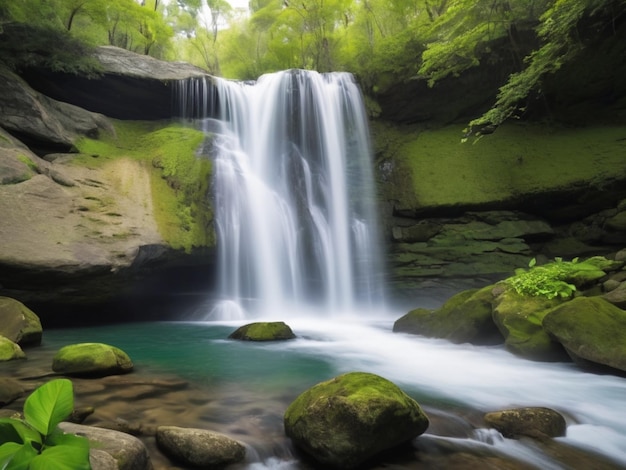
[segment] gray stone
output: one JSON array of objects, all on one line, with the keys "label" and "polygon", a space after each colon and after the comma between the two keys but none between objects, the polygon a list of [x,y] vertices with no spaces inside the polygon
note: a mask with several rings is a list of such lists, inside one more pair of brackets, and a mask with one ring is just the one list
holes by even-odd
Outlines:
[{"label": "gray stone", "polygon": [[158,426],[156,433],[157,446],[166,454],[178,462],[195,467],[206,468],[219,468],[242,461],[245,456],[245,446],[225,435],[203,429],[185,428],[173,426]]},{"label": "gray stone", "polygon": [[21,346],[40,345],[42,337],[42,326],[39,317],[31,310],[22,303],[17,300],[7,297],[0,296],[0,334]]},{"label": "gray stone", "polygon": [[92,450],[96,450],[105,452],[111,456],[117,462],[117,467],[111,467],[112,463],[110,459],[98,455],[94,456],[90,450],[90,461],[99,463],[103,467],[94,468],[94,470],[107,470],[115,468],[122,470],[152,470],[152,464],[146,447],[139,439],[133,436],[123,433],[117,431],[64,422],[59,425],[62,431],[86,437],[90,442]]},{"label": "gray stone", "polygon": [[530,408],[520,408],[487,413],[484,417],[485,422],[490,426],[496,429],[506,437],[511,438],[518,438],[524,436],[536,438],[559,437],[564,436],[566,432],[566,422],[562,415],[552,409],[540,407],[532,407]]}]

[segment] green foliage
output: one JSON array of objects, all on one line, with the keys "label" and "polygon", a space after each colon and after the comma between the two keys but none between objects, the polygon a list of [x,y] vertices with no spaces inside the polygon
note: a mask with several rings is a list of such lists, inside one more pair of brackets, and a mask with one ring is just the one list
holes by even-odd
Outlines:
[{"label": "green foliage", "polygon": [[570,261],[565,261],[557,257],[554,261],[544,265],[538,266],[534,258],[530,261],[528,270],[518,269],[513,277],[508,278],[505,282],[511,286],[519,295],[536,296],[541,296],[551,299],[558,297],[566,299],[571,297],[577,290],[577,285],[583,285],[590,280],[596,279],[605,275],[593,258],[580,263],[577,257]]},{"label": "green foliage", "polygon": [[27,399],[24,406],[24,419],[8,418],[0,418],[0,468],[8,470],[90,470],[89,453],[89,442],[86,438],[64,433],[58,428],[58,424],[69,416],[73,410],[74,404],[72,382],[66,379],[55,379],[37,388]]}]

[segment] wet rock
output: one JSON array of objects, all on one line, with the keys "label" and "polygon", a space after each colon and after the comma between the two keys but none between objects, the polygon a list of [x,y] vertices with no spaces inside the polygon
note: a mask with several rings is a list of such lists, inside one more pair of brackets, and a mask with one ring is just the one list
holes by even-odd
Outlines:
[{"label": "wet rock", "polygon": [[0,407],[5,406],[11,403],[20,397],[24,395],[25,390],[19,381],[8,377],[0,377]]},{"label": "wet rock", "polygon": [[39,318],[33,311],[17,300],[7,297],[0,297],[0,335],[5,337],[22,346],[40,345],[42,336],[42,326]]},{"label": "wet rock", "polygon": [[541,296],[522,296],[513,289],[500,284],[493,305],[493,319],[500,332],[505,339],[505,346],[512,353],[529,359],[541,361],[559,361],[567,358],[562,346],[551,338],[542,326],[543,319],[551,309],[565,301],[559,298],[548,299]]},{"label": "wet rock", "polygon": [[230,339],[234,339],[250,341],[271,341],[292,339],[296,337],[290,327],[283,322],[257,322],[241,326],[228,336]]},{"label": "wet rock", "polygon": [[626,309],[626,281],[620,282],[612,281],[616,283],[611,290],[602,296],[603,299],[618,307],[622,309]]},{"label": "wet rock", "polygon": [[578,297],[550,311],[543,320],[543,326],[548,334],[562,344],[567,352],[574,361],[582,365],[593,363],[624,371],[626,371],[626,312],[600,297]]},{"label": "wet rock", "polygon": [[487,413],[484,418],[485,422],[490,426],[496,429],[506,437],[511,438],[518,438],[522,436],[526,436],[536,438],[557,437],[564,436],[566,431],[566,422],[563,416],[557,412],[551,409],[540,407],[530,407],[498,411]]},{"label": "wet rock", "polygon": [[427,429],[429,421],[417,402],[407,395],[393,383],[377,375],[360,372],[352,372],[318,384],[303,393],[294,400],[285,412],[284,423],[286,435],[300,448],[316,460],[324,465],[341,468],[355,468],[381,452],[412,440]]},{"label": "wet rock", "polygon": [[98,343],[81,343],[67,346],[60,349],[54,357],[52,367],[53,371],[62,374],[80,376],[102,376],[118,374],[123,374],[132,371],[133,367],[133,363],[126,353],[118,348],[106,344]]},{"label": "wet rock", "polygon": [[245,447],[238,442],[224,435],[203,429],[184,428],[173,426],[158,426],[156,434],[157,445],[160,449],[175,460],[186,465],[202,468],[219,468],[242,461],[245,456]]},{"label": "wet rock", "polygon": [[10,361],[17,359],[23,359],[26,357],[20,346],[4,336],[0,336],[0,362]]},{"label": "wet rock", "polygon": [[503,339],[493,321],[491,303],[493,299],[493,285],[480,289],[463,291],[453,296],[440,308],[433,311],[421,308],[410,312],[395,322],[393,328],[393,332],[403,332],[437,338],[447,339],[455,343],[469,343],[481,345],[502,343]]},{"label": "wet rock", "polygon": [[[59,425],[62,431],[83,436],[89,439],[91,448],[90,453],[90,461],[102,461],[103,465],[102,469],[116,468],[120,470],[152,470],[152,464],[147,449],[143,443],[137,438],[121,432],[76,424],[64,422]],[[117,467],[111,467],[111,462],[108,458],[100,456],[94,457],[92,453],[94,449],[99,451],[103,451],[110,455],[117,463]],[[100,467],[94,467],[94,470],[100,470]]]}]

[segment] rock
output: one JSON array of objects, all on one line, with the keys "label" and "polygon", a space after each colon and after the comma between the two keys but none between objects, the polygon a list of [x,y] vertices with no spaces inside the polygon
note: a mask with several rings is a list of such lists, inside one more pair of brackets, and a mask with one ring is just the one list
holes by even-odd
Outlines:
[{"label": "rock", "polygon": [[[3,407],[11,403],[20,397],[24,395],[25,390],[19,381],[8,377],[0,377],[0,407]],[[0,336],[0,349],[2,349],[2,339]]]},{"label": "rock", "polygon": [[540,407],[533,407],[531,408],[520,408],[487,413],[484,417],[485,422],[490,426],[495,428],[506,437],[511,438],[518,438],[522,436],[526,436],[536,438],[557,437],[564,436],[566,432],[566,422],[563,416],[557,412],[551,409]]},{"label": "rock", "polygon": [[39,318],[33,311],[17,300],[7,297],[0,296],[0,334],[21,346],[25,346],[40,345],[42,337],[42,326]]},{"label": "rock", "polygon": [[185,465],[202,468],[219,468],[242,461],[245,456],[245,447],[238,442],[224,435],[203,429],[184,428],[172,426],[158,426],[156,433],[157,446],[166,454],[176,461]]},{"label": "rock", "polygon": [[618,213],[614,216],[606,221],[606,227],[612,230],[620,232],[626,232],[626,211]]},{"label": "rock", "polygon": [[113,46],[102,46],[95,49],[95,59],[102,65],[103,73],[99,78],[89,78],[67,73],[57,73],[44,70],[34,70],[26,73],[25,78],[34,88],[51,97],[113,118],[143,120],[169,119],[173,117],[176,110],[173,106],[173,84],[180,80],[191,78],[211,78],[206,71],[187,63],[162,61],[147,55],[139,54]]},{"label": "rock", "polygon": [[60,349],[53,358],[52,370],[60,374],[78,376],[102,376],[127,373],[133,370],[133,364],[131,360],[125,352],[113,346],[100,343],[81,343],[66,346]]},{"label": "rock", "polygon": [[112,132],[113,128],[104,116],[90,112],[73,105],[54,100],[35,91],[21,78],[14,73],[5,68],[0,67],[0,79],[4,84],[0,91],[0,121],[4,129],[18,136],[33,149],[41,149],[42,154],[50,151],[59,150],[68,151],[74,148],[74,140],[82,135],[95,137],[102,131]]},{"label": "rock", "polygon": [[[66,422],[64,422],[59,425],[62,431],[83,436],[89,439],[91,445],[90,456],[90,462],[97,461],[103,467],[94,467],[93,470],[107,470],[110,468],[115,468],[121,470],[152,470],[152,464],[146,447],[138,438],[116,431]],[[116,461],[117,467],[111,467],[111,460],[101,455],[93,455],[94,450],[107,453]]]},{"label": "rock", "polygon": [[447,339],[454,343],[470,343],[480,345],[496,344],[501,343],[503,339],[493,321],[491,303],[493,299],[492,291],[493,285],[484,288],[464,291],[453,296],[440,308],[433,311],[422,309],[413,310],[395,322],[393,328],[393,332],[403,332],[437,338]]},{"label": "rock", "polygon": [[578,297],[551,310],[543,320],[543,326],[547,333],[561,343],[574,361],[582,365],[598,364],[626,372],[626,312],[599,297]]},{"label": "rock", "polygon": [[23,359],[26,357],[20,346],[4,336],[0,336],[0,362],[3,362],[18,359]]},{"label": "rock", "polygon": [[292,339],[296,337],[290,327],[283,322],[256,322],[251,324],[243,325],[229,335],[229,339],[234,339],[252,341],[271,341]]},{"label": "rock", "polygon": [[614,286],[610,292],[604,293],[601,297],[605,300],[622,309],[626,309],[626,281],[623,281]]},{"label": "rock", "polygon": [[352,372],[315,385],[296,398],[287,409],[284,416],[284,424],[286,435],[300,448],[323,465],[341,468],[355,468],[380,452],[410,441],[421,434],[427,429],[429,421],[417,402],[407,395],[393,383],[377,375],[361,372]]},{"label": "rock", "polygon": [[557,361],[564,360],[567,356],[558,342],[553,341],[543,328],[542,323],[543,319],[551,309],[565,301],[559,298],[548,299],[541,296],[523,296],[517,293],[511,288],[499,284],[499,292],[495,298],[493,306],[493,319],[500,332],[505,339],[505,346],[511,353],[530,359],[541,361]]}]

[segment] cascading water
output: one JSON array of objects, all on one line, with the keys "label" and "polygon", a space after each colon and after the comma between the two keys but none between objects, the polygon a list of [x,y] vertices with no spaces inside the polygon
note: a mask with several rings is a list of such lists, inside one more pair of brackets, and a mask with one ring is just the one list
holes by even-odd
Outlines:
[{"label": "cascading water", "polygon": [[212,154],[214,158],[214,187],[218,238],[220,291],[222,299],[210,314],[210,319],[238,319],[247,316],[284,315],[314,306],[333,314],[372,307],[381,302],[381,273],[369,133],[361,94],[351,75],[343,73],[321,74],[299,69],[262,76],[256,83],[211,79],[193,79],[179,84],[179,101],[182,114],[188,118],[201,119],[205,130],[212,134]]}]

